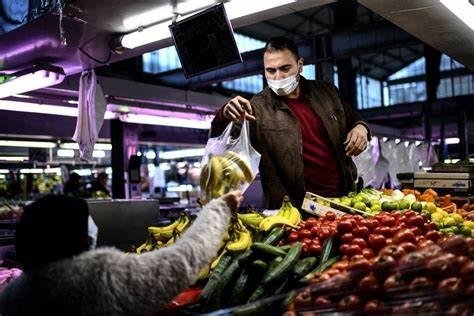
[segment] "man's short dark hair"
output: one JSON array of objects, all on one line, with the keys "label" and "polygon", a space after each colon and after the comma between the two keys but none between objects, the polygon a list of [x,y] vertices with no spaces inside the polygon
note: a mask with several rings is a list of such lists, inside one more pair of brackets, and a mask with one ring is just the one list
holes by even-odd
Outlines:
[{"label": "man's short dark hair", "polygon": [[277,51],[288,50],[294,55],[297,60],[300,58],[298,48],[294,41],[286,37],[277,37],[270,39],[266,44],[264,50],[264,52],[272,52]]}]

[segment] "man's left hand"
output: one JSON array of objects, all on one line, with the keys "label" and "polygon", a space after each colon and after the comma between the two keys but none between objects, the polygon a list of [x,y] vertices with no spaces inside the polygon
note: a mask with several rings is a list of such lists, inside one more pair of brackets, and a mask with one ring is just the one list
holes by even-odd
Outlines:
[{"label": "man's left hand", "polygon": [[365,126],[361,124],[357,124],[348,134],[344,143],[345,147],[346,155],[351,156],[357,156],[366,149],[368,141],[368,132]]}]

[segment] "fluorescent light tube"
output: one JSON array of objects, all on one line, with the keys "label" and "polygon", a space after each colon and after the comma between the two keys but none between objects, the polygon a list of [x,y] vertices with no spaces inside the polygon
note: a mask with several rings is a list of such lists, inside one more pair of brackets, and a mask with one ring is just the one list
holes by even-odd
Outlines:
[{"label": "fluorescent light tube", "polygon": [[21,147],[42,148],[52,148],[56,147],[56,143],[52,142],[32,141],[24,141],[4,140],[0,140],[0,146],[5,147]]},{"label": "fluorescent light tube", "polygon": [[459,144],[460,140],[458,137],[453,137],[451,138],[446,138],[445,140],[445,144]]},{"label": "fluorescent light tube", "polygon": [[157,116],[141,114],[126,114],[120,116],[120,120],[130,123],[141,124],[168,126],[187,128],[202,129],[210,129],[211,121],[202,120],[193,120],[178,118]]},{"label": "fluorescent light tube", "polygon": [[105,158],[106,154],[105,151],[101,150],[94,150],[93,153],[93,158]]},{"label": "fluorescent light tube", "polygon": [[[173,16],[170,11],[166,21],[159,23],[157,22],[163,21],[166,11],[169,10],[165,5],[156,9],[156,13],[155,17],[151,14],[142,15],[143,23],[131,22],[128,19],[123,21],[135,26],[138,30],[124,35],[121,39],[122,46],[131,49],[165,39],[172,37],[168,28]],[[296,2],[296,0],[232,0],[224,4],[227,14],[230,20],[238,18],[292,3]],[[195,0],[193,1],[178,2],[177,6],[177,10],[180,14],[184,14],[205,8],[217,2],[215,1]],[[144,28],[138,28],[146,24],[151,24],[158,23],[152,26]],[[185,19],[187,16],[183,16]],[[136,18],[130,18],[136,20]]]},{"label": "fluorescent light tube", "polygon": [[[32,113],[44,114],[64,116],[77,117],[78,111],[76,107],[61,106],[55,105],[41,104],[25,102],[4,100],[0,100],[0,110],[21,112]],[[116,114],[110,111],[106,111],[104,117],[106,120],[115,118]]]},{"label": "fluorescent light tube", "polygon": [[27,156],[0,156],[0,161],[25,161],[29,159]]},{"label": "fluorescent light tube", "polygon": [[57,156],[59,157],[63,157],[72,158],[76,155],[75,154],[74,150],[70,149],[58,149],[57,152]]},{"label": "fluorescent light tube", "polygon": [[468,0],[440,0],[441,3],[447,8],[455,15],[473,30],[474,30],[474,5]]},{"label": "fluorescent light tube", "polygon": [[10,96],[51,86],[61,83],[64,79],[66,77],[62,68],[48,65],[37,65],[30,69],[23,70],[16,73],[12,74],[13,78],[0,84],[0,99]]},{"label": "fluorescent light tube", "polygon": [[171,151],[159,152],[159,157],[162,159],[166,159],[168,160],[181,158],[192,157],[199,157],[204,155],[205,149],[206,148],[191,148],[193,149],[189,149],[177,150]]},{"label": "fluorescent light tube", "polygon": [[[112,150],[112,146],[111,144],[101,143],[96,143],[94,147],[94,150]],[[66,149],[70,149],[79,150],[79,145],[76,143],[63,143],[59,145],[62,148]]]},{"label": "fluorescent light tube", "polygon": [[8,169],[0,169],[0,174],[9,174],[10,170]]}]

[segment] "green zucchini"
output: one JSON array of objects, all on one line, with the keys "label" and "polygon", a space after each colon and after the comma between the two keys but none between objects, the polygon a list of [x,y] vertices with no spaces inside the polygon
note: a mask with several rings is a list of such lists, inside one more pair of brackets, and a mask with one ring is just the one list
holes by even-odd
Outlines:
[{"label": "green zucchini", "polygon": [[291,247],[293,245],[285,245],[281,246],[278,246],[281,250],[288,251]]},{"label": "green zucchini", "polygon": [[278,247],[273,246],[268,244],[256,242],[251,245],[251,249],[255,251],[257,251],[269,254],[275,256],[285,256],[286,254],[286,252]]},{"label": "green zucchini", "polygon": [[298,279],[302,277],[311,272],[315,268],[318,263],[318,258],[316,257],[308,257],[306,258],[300,259],[295,265],[293,269],[293,275],[294,279]]},{"label": "green zucchini", "polygon": [[282,261],[273,269],[268,271],[269,273],[263,278],[262,283],[267,284],[274,281],[284,277],[290,272],[293,267],[297,262],[301,253],[302,247],[302,243],[296,242],[290,249]]},{"label": "green zucchini", "polygon": [[263,239],[263,243],[273,245],[277,244],[284,236],[285,232],[283,228],[280,226],[276,227],[274,227],[266,237],[266,238]]},{"label": "green zucchini", "polygon": [[210,275],[208,281],[204,287],[200,295],[199,299],[204,302],[209,300],[209,299],[213,294],[221,275],[233,259],[232,255],[225,253],[221,258],[219,262]]}]

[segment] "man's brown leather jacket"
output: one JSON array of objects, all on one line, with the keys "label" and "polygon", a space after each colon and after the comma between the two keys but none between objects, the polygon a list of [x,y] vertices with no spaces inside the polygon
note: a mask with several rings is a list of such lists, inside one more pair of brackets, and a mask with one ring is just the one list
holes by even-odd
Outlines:
[{"label": "man's brown leather jacket", "polygon": [[[305,182],[302,149],[302,137],[298,121],[289,108],[272,90],[267,87],[254,96],[250,101],[256,120],[250,122],[251,145],[262,155],[259,169],[265,200],[265,208],[276,209],[280,207],[284,195],[288,194],[295,206],[300,207],[305,193]],[[331,142],[334,147],[336,156],[334,157],[338,162],[342,172],[342,182],[343,192],[334,192],[334,196],[344,194],[355,189],[355,181],[357,174],[356,167],[351,158],[346,155],[344,142],[349,131],[357,124],[363,124],[370,133],[369,129],[358,113],[354,109],[343,102],[337,90],[332,84],[322,81],[307,80],[301,76],[300,84],[301,92],[306,97],[314,111],[319,115],[327,130]],[[230,121],[223,117],[221,108],[212,123],[210,136],[215,137],[221,134]]]}]

